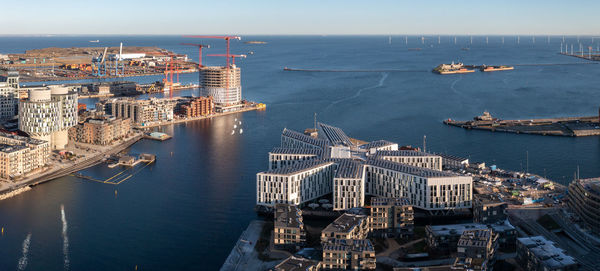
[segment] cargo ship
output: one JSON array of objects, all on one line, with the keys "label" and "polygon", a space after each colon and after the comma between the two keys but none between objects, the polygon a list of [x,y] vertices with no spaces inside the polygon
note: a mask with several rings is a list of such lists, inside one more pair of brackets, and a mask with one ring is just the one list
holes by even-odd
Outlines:
[{"label": "cargo ship", "polygon": [[471,73],[475,71],[475,70],[465,68],[465,67],[463,63],[456,63],[456,65],[453,61],[451,64],[441,64],[434,68],[433,71],[434,72],[441,74],[454,74]]},{"label": "cargo ship", "polygon": [[514,67],[510,66],[485,66],[485,65],[480,69],[484,72],[501,71],[508,70],[514,70]]}]

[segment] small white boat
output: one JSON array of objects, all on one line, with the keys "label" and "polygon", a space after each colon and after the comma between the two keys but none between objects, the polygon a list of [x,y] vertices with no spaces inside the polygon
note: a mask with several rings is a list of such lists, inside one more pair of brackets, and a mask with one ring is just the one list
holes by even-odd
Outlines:
[{"label": "small white boat", "polygon": [[237,121],[237,118],[235,118],[234,121]]},{"label": "small white boat", "polygon": [[232,135],[236,134],[235,133],[235,130],[232,130],[231,136]]},{"label": "small white boat", "polygon": [[237,128],[237,125],[234,124],[234,128],[233,126],[234,129]]},{"label": "small white boat", "polygon": [[99,43],[99,40],[91,40],[88,42],[93,43]]},{"label": "small white boat", "polygon": [[242,134],[243,133],[243,129],[240,129],[239,133]]},{"label": "small white boat", "polygon": [[239,125],[243,124],[241,123],[243,122],[239,121]]}]

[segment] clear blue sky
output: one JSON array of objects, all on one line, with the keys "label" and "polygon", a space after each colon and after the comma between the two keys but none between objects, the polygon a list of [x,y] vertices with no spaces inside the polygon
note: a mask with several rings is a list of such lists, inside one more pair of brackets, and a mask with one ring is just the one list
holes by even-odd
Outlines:
[{"label": "clear blue sky", "polygon": [[600,26],[597,19],[600,8],[600,1],[594,0],[493,0],[404,1],[400,0],[363,1],[353,0],[210,0],[168,0],[164,1],[146,0],[70,0],[2,0],[0,20],[0,34],[247,34],[448,34],[465,34],[469,35],[500,34],[543,35],[547,34],[566,35],[600,35]]}]

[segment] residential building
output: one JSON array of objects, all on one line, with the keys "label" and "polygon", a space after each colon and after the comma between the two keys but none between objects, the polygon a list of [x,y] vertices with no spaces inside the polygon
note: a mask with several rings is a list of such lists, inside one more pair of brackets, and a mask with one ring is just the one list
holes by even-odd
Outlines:
[{"label": "residential building", "polygon": [[531,237],[517,238],[517,261],[523,269],[534,271],[565,271],[578,270],[579,268],[577,263],[574,258],[566,254],[565,251],[556,246],[554,243],[546,239],[542,236],[535,236]]},{"label": "residential building", "polygon": [[462,176],[447,172],[412,166],[385,160],[375,159],[368,159],[366,162],[366,173],[365,177],[366,183],[366,194],[383,197],[404,197],[408,199],[413,207],[419,208],[434,213],[447,213],[459,209],[471,208],[472,192],[472,178],[468,176]]},{"label": "residential building", "polygon": [[334,239],[323,244],[323,253],[322,270],[375,270],[376,266],[375,250],[369,239]]},{"label": "residential building", "polygon": [[507,220],[503,224],[491,224],[487,225],[476,223],[453,224],[445,225],[427,225],[425,229],[428,246],[431,250],[443,253],[449,253],[456,250],[458,241],[464,232],[470,230],[480,230],[491,229],[494,233],[498,235],[498,243],[501,248],[507,248],[514,247],[514,243],[517,235],[515,227],[511,225]]},{"label": "residential building", "polygon": [[334,239],[366,239],[369,232],[369,220],[367,216],[354,214],[344,213],[333,222],[321,231],[321,241],[325,243],[330,241]]},{"label": "residential building", "polygon": [[370,230],[372,235],[388,237],[396,236],[405,237],[413,235],[414,223],[414,211],[407,198],[395,198],[373,197],[371,200],[370,212],[371,210],[370,221]]},{"label": "residential building", "polygon": [[174,119],[174,108],[177,101],[167,98],[160,99],[154,98],[146,100],[138,100],[130,98],[113,98],[105,101],[104,109],[106,113],[118,118],[126,119],[130,118],[133,126],[143,126],[154,123],[164,121],[170,121]]},{"label": "residential building", "polygon": [[210,115],[214,113],[214,104],[213,99],[210,95],[209,97],[197,97],[193,98],[188,102],[180,106],[179,110],[179,114],[187,118],[191,118],[205,116]]},{"label": "residential building", "polygon": [[21,100],[19,104],[19,129],[34,138],[50,142],[51,149],[64,149],[68,142],[68,129],[76,125],[78,120],[78,109],[77,111],[78,99],[77,92],[68,87],[61,85],[53,85],[49,86],[29,89],[29,94],[27,100]]},{"label": "residential building", "polygon": [[332,180],[335,172],[334,163],[330,161],[309,160],[297,163],[291,166],[271,170],[264,172],[257,173],[257,205],[268,206],[272,207],[276,203],[286,203],[298,205],[303,205],[310,201],[332,192]]},{"label": "residential building", "polygon": [[7,179],[14,179],[41,168],[45,166],[48,162],[50,151],[50,146],[49,142],[28,137],[19,136],[7,133],[0,132],[0,178]]},{"label": "residential building", "polygon": [[579,179],[574,181],[569,184],[568,192],[568,206],[583,222],[584,227],[589,229],[596,234],[600,234],[600,178],[592,178],[588,179]]},{"label": "residential building", "polygon": [[88,119],[84,122],[77,125],[69,129],[69,139],[77,142],[98,145],[107,145],[111,144],[115,141],[127,137],[131,132],[131,119],[116,118],[112,116],[108,116],[104,115]]},{"label": "residential building", "polygon": [[268,270],[273,271],[321,271],[321,262],[301,257],[291,256],[286,259],[271,269]]},{"label": "residential building", "polygon": [[302,217],[302,211],[296,205],[286,204],[276,204],[275,206],[274,221],[274,245],[278,248],[288,248],[297,249],[305,244],[306,240],[306,234]]},{"label": "residential building", "polygon": [[470,270],[481,270],[483,271],[492,269],[495,262],[495,256],[498,245],[497,241],[498,235],[494,233],[492,229],[478,229],[474,230],[465,230],[462,234],[457,243],[457,259],[454,265],[458,265]]},{"label": "residential building", "polygon": [[202,96],[209,96],[213,98],[216,111],[219,112],[225,112],[234,110],[242,106],[241,69],[234,64],[229,67],[205,66],[200,68],[200,91]]},{"label": "residential building", "polygon": [[473,219],[475,223],[489,224],[493,223],[504,222],[507,218],[506,209],[508,206],[508,204],[500,199],[497,195],[493,194],[475,194],[473,198]]}]

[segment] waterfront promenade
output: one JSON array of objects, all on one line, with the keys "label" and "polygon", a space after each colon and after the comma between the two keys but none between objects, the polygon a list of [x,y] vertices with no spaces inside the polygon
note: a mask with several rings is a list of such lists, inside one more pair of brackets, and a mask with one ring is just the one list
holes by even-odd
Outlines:
[{"label": "waterfront promenade", "polygon": [[22,180],[2,186],[0,189],[0,195],[9,193],[16,190],[23,192],[28,190],[22,188],[24,187],[33,186],[59,178],[98,164],[102,162],[105,157],[113,155],[120,152],[129,147],[138,141],[143,137],[143,133],[135,133],[135,134],[126,139],[111,146],[99,149],[94,152],[88,153],[78,160],[66,162],[56,162],[47,167],[42,171],[29,176]]},{"label": "waterfront promenade", "polygon": [[145,125],[141,126],[139,125],[135,127],[139,129],[158,127],[173,124],[182,123],[199,120],[212,118],[222,116],[251,111],[256,110],[261,110],[265,109],[264,104],[256,103],[238,110],[229,112],[215,113],[210,115],[188,118],[175,119],[170,121],[164,121],[152,123]]}]

